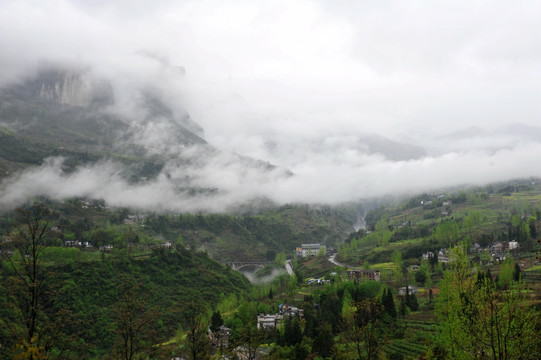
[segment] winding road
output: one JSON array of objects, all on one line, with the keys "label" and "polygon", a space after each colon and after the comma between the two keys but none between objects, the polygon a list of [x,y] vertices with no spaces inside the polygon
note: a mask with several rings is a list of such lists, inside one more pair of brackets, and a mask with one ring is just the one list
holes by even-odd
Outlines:
[{"label": "winding road", "polygon": [[346,266],[336,261],[335,258],[337,254],[338,253],[334,253],[328,258],[329,262],[330,262],[338,266],[344,267]]}]

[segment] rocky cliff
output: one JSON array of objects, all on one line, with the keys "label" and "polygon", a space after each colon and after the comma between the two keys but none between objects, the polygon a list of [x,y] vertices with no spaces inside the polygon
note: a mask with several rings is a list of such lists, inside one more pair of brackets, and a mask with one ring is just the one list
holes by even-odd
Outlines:
[{"label": "rocky cliff", "polygon": [[86,71],[71,71],[49,70],[47,71],[42,71],[34,81],[33,87],[34,93],[39,99],[65,106],[87,107],[93,104],[100,103],[111,103],[113,98],[111,86],[105,81],[92,79]]}]

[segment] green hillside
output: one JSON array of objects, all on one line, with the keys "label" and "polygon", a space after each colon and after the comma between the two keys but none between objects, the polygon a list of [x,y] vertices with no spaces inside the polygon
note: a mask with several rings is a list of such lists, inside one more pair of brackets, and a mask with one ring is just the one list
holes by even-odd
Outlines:
[{"label": "green hillside", "polygon": [[465,241],[468,247],[478,244],[484,248],[497,241],[517,241],[523,252],[532,251],[541,225],[541,182],[538,178],[512,181],[453,193],[442,192],[418,195],[400,203],[379,207],[368,212],[366,218],[367,228],[350,235],[340,249],[337,259],[352,265],[359,265],[365,262],[373,264],[390,262],[393,252],[400,251],[404,259],[419,260],[424,252],[450,248]]},{"label": "green hillside", "polygon": [[[73,253],[81,250],[70,248],[51,248],[48,254],[44,257],[47,277],[44,284],[43,303],[45,316],[58,321],[54,353],[64,349],[66,358],[100,358],[110,353],[119,340],[119,307],[124,305],[126,295],[138,302],[129,305],[141,307],[142,313],[149,311],[148,325],[143,331],[156,334],[151,339],[154,343],[169,340],[186,321],[185,313],[195,305],[202,314],[216,306],[221,296],[236,294],[240,296],[252,288],[247,279],[239,273],[221,265],[208,257],[205,253],[195,253],[182,249],[158,250],[142,258],[119,256],[103,259],[76,260]],[[17,312],[11,297],[13,272],[8,261],[2,261],[0,308],[0,357],[7,359],[21,329]],[[58,337],[66,339],[67,343]]]},{"label": "green hillside", "polygon": [[[352,231],[352,223],[355,215],[349,207],[336,208],[301,205],[288,205],[252,215],[200,214],[165,214],[143,213],[126,209],[110,209],[101,201],[93,201],[81,199],[73,199],[62,202],[47,202],[49,206],[58,212],[58,235],[54,245],[61,246],[66,241],[78,240],[91,242],[95,247],[90,251],[96,251],[99,246],[110,244],[117,250],[123,249],[131,254],[148,252],[153,246],[169,242],[174,245],[180,243],[194,250],[207,251],[210,256],[222,262],[232,261],[273,260],[278,253],[285,252],[288,256],[292,256],[296,247],[303,243],[319,242],[334,247]],[[0,226],[0,235],[7,235],[8,228],[8,217],[5,213],[0,220],[6,226]]]}]

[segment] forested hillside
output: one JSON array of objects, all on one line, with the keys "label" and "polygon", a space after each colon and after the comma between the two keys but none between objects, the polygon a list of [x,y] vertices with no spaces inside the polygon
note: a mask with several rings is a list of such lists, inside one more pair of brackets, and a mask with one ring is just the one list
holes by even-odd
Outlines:
[{"label": "forested hillside", "polygon": [[[420,194],[398,203],[382,206],[368,212],[366,216],[367,228],[351,234],[340,249],[338,258],[347,263],[358,264],[366,263],[373,264],[391,262],[394,251],[400,251],[403,259],[412,259],[414,264],[426,252],[436,252],[463,243],[469,251],[473,246],[485,249],[495,242],[502,242],[516,241],[522,252],[532,252],[541,224],[541,179],[522,179],[454,192],[442,192]],[[477,256],[481,256],[485,253],[481,252]]]},{"label": "forested hillside", "polygon": [[[115,358],[129,347],[142,353],[152,353],[154,345],[166,341],[190,321],[190,316],[198,316],[215,307],[222,297],[234,294],[241,297],[251,289],[249,282],[242,274],[222,265],[211,259],[203,252],[190,251],[180,246],[168,249],[161,247],[144,256],[132,257],[125,251],[106,256],[102,254],[83,253],[77,248],[54,247],[47,244],[51,222],[37,232],[31,230],[32,222],[29,227],[19,224],[6,242],[2,241],[2,275],[0,283],[0,358],[27,358],[25,354],[35,350],[42,351],[52,358]],[[126,336],[133,345],[125,345]],[[38,227],[46,220],[39,219]]]},{"label": "forested hillside", "polygon": [[[110,208],[103,202],[76,198],[62,202],[46,201],[2,216],[2,271],[0,305],[0,357],[27,359],[30,353],[45,354],[52,359],[86,358],[90,359],[139,358],[218,358],[222,355],[264,359],[337,359],[383,357],[394,359],[435,359],[474,358],[478,343],[486,340],[483,350],[494,355],[489,346],[505,340],[509,345],[501,350],[510,358],[520,353],[532,360],[541,343],[536,333],[539,328],[540,270],[534,252],[539,250],[541,188],[535,178],[457,192],[425,194],[368,211],[365,229],[347,234],[363,207],[351,204],[333,208],[302,205],[289,205],[248,215],[202,214],[158,214]],[[292,259],[293,275],[283,274],[262,285],[251,285],[242,274],[215,261],[272,260],[281,267],[297,245],[308,241],[338,246],[337,265],[324,256]],[[487,308],[499,312],[502,320],[491,324]],[[263,319],[272,319],[274,327],[258,328]],[[41,239],[40,228],[46,236],[35,248],[31,239]],[[217,343],[216,336],[227,336],[227,345]],[[288,318],[284,304],[298,315]],[[42,215],[40,222],[27,221],[35,215]],[[377,272],[378,280],[362,277]],[[492,335],[501,330],[511,335]]]},{"label": "forested hillside", "polygon": [[[180,243],[194,250],[208,251],[210,256],[223,262],[232,261],[268,260],[273,261],[276,255],[282,251],[292,256],[295,247],[303,243],[323,243],[335,248],[353,229],[352,225],[363,212],[362,206],[351,204],[333,208],[329,206],[289,205],[249,215],[205,214],[166,214],[144,213],[127,209],[111,209],[102,201],[89,201],[82,199],[72,199],[60,203],[48,201],[47,205],[57,211],[54,245],[63,246],[69,241],[89,242],[93,247],[85,250],[96,251],[100,246],[113,245],[113,251],[127,251],[132,254],[148,252],[151,248],[168,243],[175,245]],[[9,228],[8,213],[0,217],[0,234],[7,235]]]}]

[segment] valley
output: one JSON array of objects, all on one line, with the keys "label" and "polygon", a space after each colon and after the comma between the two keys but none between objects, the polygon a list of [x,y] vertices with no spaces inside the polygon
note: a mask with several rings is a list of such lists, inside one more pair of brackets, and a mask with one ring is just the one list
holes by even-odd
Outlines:
[{"label": "valley", "polygon": [[[0,218],[2,242],[2,332],[0,336],[4,357],[18,356],[26,351],[44,351],[52,358],[114,358],[127,349],[121,342],[124,326],[142,326],[132,339],[137,345],[130,349],[139,357],[163,358],[187,355],[193,349],[195,338],[205,356],[219,358],[220,354],[275,359],[287,358],[304,359],[311,354],[319,358],[345,358],[373,352],[394,359],[436,358],[443,351],[450,351],[444,335],[448,325],[446,303],[462,301],[447,294],[462,266],[469,270],[461,276],[490,280],[487,289],[497,294],[510,294],[509,301],[527,304],[528,311],[517,315],[530,326],[522,345],[529,346],[528,354],[533,354],[540,340],[533,335],[540,326],[541,272],[539,265],[539,241],[541,198],[541,180],[532,178],[453,192],[428,193],[385,203],[364,213],[367,227],[356,232],[351,226],[357,220],[342,207],[323,208],[298,204],[245,215],[203,214],[142,214],[126,208],[114,209],[99,201],[72,199],[60,202],[41,199],[41,204],[48,209],[41,221],[47,221],[45,246],[39,256],[38,280],[45,291],[40,295],[41,325],[36,329],[53,344],[49,349],[38,343],[18,343],[17,336],[23,337],[25,326],[18,318],[22,310],[12,299],[23,291],[15,280],[24,262],[18,255],[23,253],[16,240],[25,227],[13,227],[23,214],[35,216],[36,212],[7,212]],[[228,346],[220,346],[206,334],[206,326],[216,319],[219,314]],[[238,271],[224,264],[236,262],[261,262],[264,267],[255,270],[252,284]],[[304,258],[295,255],[295,248],[307,243],[326,245],[328,252]],[[303,312],[290,318],[281,312],[280,303],[299,309]],[[263,314],[274,321],[268,329],[258,329],[258,319]],[[361,336],[373,336],[372,340],[354,340]],[[134,316],[131,323],[126,323],[126,316]],[[56,323],[56,333],[47,329]],[[360,313],[369,316],[361,322]],[[291,272],[283,270],[289,264]]]}]

